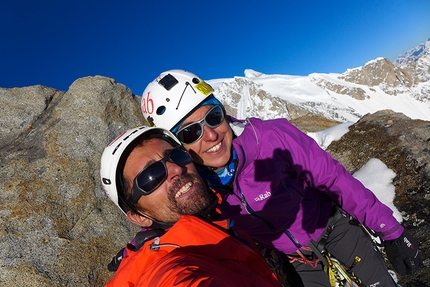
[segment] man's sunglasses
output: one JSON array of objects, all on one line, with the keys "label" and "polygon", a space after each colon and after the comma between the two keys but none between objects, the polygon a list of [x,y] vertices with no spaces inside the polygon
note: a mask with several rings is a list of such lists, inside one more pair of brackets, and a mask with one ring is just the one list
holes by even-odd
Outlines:
[{"label": "man's sunglasses", "polygon": [[133,204],[137,204],[140,197],[148,195],[158,188],[166,179],[168,173],[166,163],[168,161],[182,167],[187,164],[191,163],[192,159],[188,152],[182,149],[178,148],[173,149],[168,151],[164,158],[149,165],[142,170],[135,178],[133,183],[131,199]]},{"label": "man's sunglasses", "polygon": [[216,105],[210,109],[203,118],[199,121],[191,123],[180,129],[178,131],[176,134],[177,138],[184,144],[191,144],[196,142],[203,136],[204,125],[206,125],[213,129],[219,126],[223,123],[224,119],[224,113],[222,109],[219,105]]}]

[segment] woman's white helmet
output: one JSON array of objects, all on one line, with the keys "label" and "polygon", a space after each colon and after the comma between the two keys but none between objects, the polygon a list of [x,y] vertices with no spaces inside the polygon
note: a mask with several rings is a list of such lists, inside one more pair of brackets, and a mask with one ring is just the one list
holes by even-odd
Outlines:
[{"label": "woman's white helmet", "polygon": [[210,96],[214,92],[213,88],[199,77],[189,72],[182,70],[170,70],[161,73],[155,80],[148,84],[142,95],[141,105],[142,113],[150,126],[155,126],[171,130],[198,106]]},{"label": "woman's white helmet", "polygon": [[173,146],[180,145],[179,140],[169,131],[164,129],[144,126],[141,126],[125,131],[114,140],[105,148],[101,158],[101,165],[100,174],[103,188],[110,199],[125,213],[127,212],[129,206],[125,200],[118,191],[123,187],[120,185],[124,164],[133,147],[132,143],[138,138],[143,139],[140,137],[149,138],[160,138],[165,140],[172,144]]}]

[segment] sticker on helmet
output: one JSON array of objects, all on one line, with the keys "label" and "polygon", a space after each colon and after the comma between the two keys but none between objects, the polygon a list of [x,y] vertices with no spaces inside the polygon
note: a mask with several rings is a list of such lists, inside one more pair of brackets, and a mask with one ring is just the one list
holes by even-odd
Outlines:
[{"label": "sticker on helmet", "polygon": [[152,114],[154,110],[154,102],[151,96],[151,92],[148,92],[145,98],[144,94],[142,97],[141,106],[141,107],[143,114]]},{"label": "sticker on helmet", "polygon": [[194,87],[198,90],[203,94],[206,96],[210,95],[213,91],[214,91],[212,87],[203,81],[199,83]]}]

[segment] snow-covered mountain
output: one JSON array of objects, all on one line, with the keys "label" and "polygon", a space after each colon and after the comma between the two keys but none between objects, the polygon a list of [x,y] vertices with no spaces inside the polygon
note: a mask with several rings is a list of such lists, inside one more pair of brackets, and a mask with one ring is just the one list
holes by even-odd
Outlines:
[{"label": "snow-covered mountain", "polygon": [[421,44],[405,53],[401,55],[396,59],[395,64],[403,69],[404,69],[410,73],[410,75],[422,82],[426,82],[430,80],[430,38],[426,42]]},{"label": "snow-covered mountain", "polygon": [[397,60],[393,63],[386,58],[379,58],[369,61],[364,66],[346,70],[343,74],[331,73],[313,73],[307,76],[299,76],[275,74],[264,74],[250,69],[246,70],[243,77],[239,77],[220,79],[214,79],[207,81],[214,87],[216,96],[228,107],[228,113],[239,118],[256,116],[265,119],[284,117],[292,120],[312,115],[341,122],[355,122],[365,114],[387,109],[402,113],[414,119],[430,120],[430,39],[424,43],[399,56]]}]

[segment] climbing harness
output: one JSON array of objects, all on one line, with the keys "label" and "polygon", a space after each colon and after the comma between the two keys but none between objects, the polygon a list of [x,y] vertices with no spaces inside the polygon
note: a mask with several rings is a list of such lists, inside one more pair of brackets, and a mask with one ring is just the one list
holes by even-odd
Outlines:
[{"label": "climbing harness", "polygon": [[[295,239],[293,235],[287,231],[285,233],[293,242],[298,248],[296,251],[296,255],[286,255],[289,259],[290,263],[297,262],[309,265],[314,269],[321,262],[324,267],[324,271],[328,275],[330,284],[331,286],[356,287],[365,287],[362,281],[351,269],[362,260],[360,257],[356,256],[352,266],[349,267],[342,263],[331,254],[325,248],[329,235],[333,230],[335,226],[335,223],[343,217],[349,216],[342,211],[339,207],[335,206],[331,215],[326,229],[317,242],[313,240],[309,241],[309,246],[301,246],[299,242]],[[301,250],[312,252],[309,259]]]},{"label": "climbing harness", "polygon": [[355,274],[352,270],[353,266],[357,263],[361,261],[361,258],[357,256],[355,258],[354,265],[349,268],[343,264],[333,257],[330,253],[326,252],[324,255],[328,265],[324,265],[324,270],[329,277],[330,285],[334,287],[335,286],[339,286],[338,283],[343,285],[339,285],[349,287],[356,286],[364,287],[363,282]]},{"label": "climbing harness", "polygon": [[351,287],[354,286],[364,287],[365,286],[362,281],[352,270],[361,260],[360,256],[355,256],[353,264],[349,267],[342,263],[329,252],[325,248],[329,235],[334,229],[336,222],[343,217],[350,217],[350,224],[353,219],[339,207],[335,206],[326,228],[317,243],[313,240],[310,241],[309,246],[313,252],[323,264],[324,270],[329,277],[330,285],[334,287],[339,286]]}]

